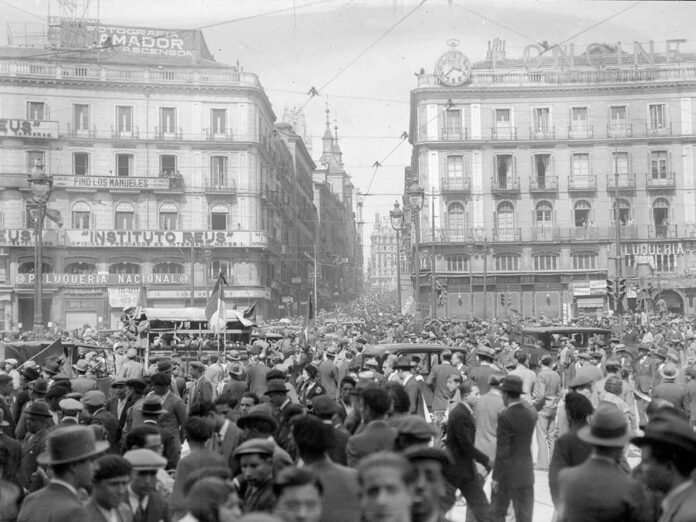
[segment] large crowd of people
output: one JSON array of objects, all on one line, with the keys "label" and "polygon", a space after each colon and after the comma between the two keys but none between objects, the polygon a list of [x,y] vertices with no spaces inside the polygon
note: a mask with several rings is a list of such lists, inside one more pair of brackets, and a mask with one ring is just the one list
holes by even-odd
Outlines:
[{"label": "large crowd of people", "polygon": [[[664,312],[657,315],[626,314],[621,332],[609,316],[586,318],[576,324],[607,327],[614,333],[581,343],[573,336],[555,336],[552,351],[521,346],[520,328],[530,324],[552,326],[555,321],[512,318],[483,320],[435,319],[417,326],[376,294],[314,317],[313,324],[287,321],[271,335],[245,343],[202,339],[173,340],[171,335],[150,341],[153,357],[145,358],[128,326],[104,336],[92,328],[51,334],[95,345],[81,349],[78,361],[56,354],[23,362],[8,358],[0,365],[0,521],[39,522],[227,522],[231,521],[332,522],[435,522],[463,519],[481,521],[534,521],[535,477],[547,476],[556,521],[696,521],[696,486],[691,478],[696,462],[696,321]],[[436,344],[439,350],[375,354],[367,346],[392,343]]]}]

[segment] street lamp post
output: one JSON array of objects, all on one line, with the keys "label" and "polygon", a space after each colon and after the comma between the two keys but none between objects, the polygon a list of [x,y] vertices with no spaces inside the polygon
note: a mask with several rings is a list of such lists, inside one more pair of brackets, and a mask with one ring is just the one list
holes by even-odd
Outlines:
[{"label": "street lamp post", "polygon": [[38,337],[42,336],[44,331],[43,310],[42,311],[43,297],[43,272],[42,267],[43,251],[43,227],[46,215],[47,201],[49,200],[53,186],[53,180],[45,174],[44,165],[37,161],[28,180],[32,196],[32,201],[36,207],[36,212],[34,226],[35,239],[34,262],[34,273],[35,277],[34,296],[34,306],[33,329],[34,334]]},{"label": "street lamp post", "polygon": [[421,327],[423,322],[420,301],[419,281],[420,263],[420,223],[419,214],[424,202],[424,189],[415,182],[410,185],[408,192],[412,215],[414,222],[415,259],[414,266],[415,275],[414,288],[414,297],[415,307],[414,322],[417,327]]},{"label": "street lamp post", "polygon": [[402,310],[401,283],[401,269],[400,265],[401,260],[400,255],[400,232],[403,228],[404,222],[404,212],[400,209],[398,200],[394,205],[394,209],[390,211],[390,219],[392,228],[396,231],[396,257],[397,279],[397,309],[400,314]]}]

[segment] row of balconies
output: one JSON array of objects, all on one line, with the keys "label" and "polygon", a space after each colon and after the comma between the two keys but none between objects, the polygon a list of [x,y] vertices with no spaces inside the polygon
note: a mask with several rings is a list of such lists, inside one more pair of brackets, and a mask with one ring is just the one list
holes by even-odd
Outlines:
[{"label": "row of balconies", "polygon": [[[607,241],[612,241],[616,239],[617,230],[615,226],[599,227],[591,225],[580,227],[564,227],[542,226],[498,228],[494,227],[487,229],[483,227],[461,228],[439,228],[434,231],[435,243],[478,243],[486,241],[490,243],[509,242],[539,242],[584,241],[588,242]],[[696,226],[679,225],[627,225],[619,227],[621,238],[625,240],[660,239],[696,239]],[[421,243],[432,243],[433,234],[432,230],[424,229],[421,233]]]},{"label": "row of balconies", "polygon": [[256,135],[247,133],[235,133],[231,128],[216,130],[208,128],[202,128],[200,133],[184,133],[181,127],[164,128],[160,127],[154,127],[151,132],[141,132],[138,126],[132,126],[126,130],[112,126],[108,129],[99,129],[94,125],[77,128],[71,124],[67,124],[65,132],[58,132],[58,138],[95,139],[124,140],[137,140],[141,139],[152,140],[185,142],[189,141],[198,142],[204,141],[215,142],[263,142]]},{"label": "row of balconies", "polygon": [[[640,128],[629,123],[615,123],[606,125],[603,133],[592,124],[572,125],[565,127],[544,126],[538,127],[529,127],[527,133],[518,132],[518,126],[497,126],[491,128],[489,136],[481,136],[480,140],[508,141],[529,140],[533,141],[544,140],[604,139],[659,137],[672,136],[672,123],[661,126],[653,127],[646,125]],[[439,141],[458,142],[472,140],[471,133],[467,128],[442,128],[438,139],[421,136],[420,141]]]},{"label": "row of balconies", "polygon": [[[645,190],[674,190],[677,186],[674,172],[667,172],[657,176],[650,174],[645,174]],[[560,188],[558,176],[529,177],[529,193],[558,193]],[[469,177],[441,178],[441,189],[443,194],[471,194],[471,181]],[[521,192],[520,178],[516,176],[509,176],[504,179],[491,178],[491,192],[502,194],[515,194]],[[598,190],[597,176],[593,175],[578,177],[568,176],[567,181],[567,191],[572,192],[583,192],[594,191]],[[615,176],[610,174],[606,176],[606,190],[633,191],[637,189],[636,178],[635,174],[623,174],[619,176],[617,188]]]}]

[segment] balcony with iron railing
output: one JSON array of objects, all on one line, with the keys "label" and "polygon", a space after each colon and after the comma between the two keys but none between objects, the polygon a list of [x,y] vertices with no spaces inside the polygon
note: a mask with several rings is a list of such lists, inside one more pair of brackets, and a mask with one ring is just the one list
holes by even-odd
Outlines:
[{"label": "balcony with iron railing", "polygon": [[616,138],[633,137],[633,125],[628,123],[612,123],[607,125],[607,138]]},{"label": "balcony with iron railing", "polygon": [[648,228],[648,239],[675,239],[679,237],[678,232],[678,226],[670,224],[664,224],[660,225],[653,225]]},{"label": "balcony with iron railing", "polygon": [[[606,178],[607,186],[607,190],[615,191],[617,187],[620,191],[631,191],[636,189],[636,179],[635,174],[631,173],[622,173],[618,175],[618,177],[614,174],[608,174]],[[618,179],[618,186],[617,183],[617,179]]]},{"label": "balcony with iron railing", "polygon": [[177,141],[183,141],[183,133],[181,128],[169,128],[155,127],[154,132],[154,139],[158,140]]},{"label": "balcony with iron railing", "polygon": [[466,128],[462,127],[456,127],[452,128],[441,128],[441,141],[463,141],[468,139],[468,132]]},{"label": "balcony with iron railing", "polygon": [[568,176],[568,191],[596,191],[597,187],[596,176],[592,175],[588,175],[584,176]]},{"label": "balcony with iron railing", "polygon": [[441,179],[441,189],[443,194],[452,193],[467,194],[471,192],[471,182],[470,178],[466,177],[446,177]]},{"label": "balcony with iron railing", "polygon": [[676,178],[674,172],[653,172],[646,175],[646,189],[651,190],[655,190],[676,189]]},{"label": "balcony with iron railing", "polygon": [[530,184],[530,193],[553,193],[558,192],[558,176],[547,176],[533,176],[529,178]]},{"label": "balcony with iron railing", "polygon": [[530,127],[529,131],[530,133],[530,139],[535,140],[540,140],[555,139],[555,127],[551,126],[541,126],[539,127]]},{"label": "balcony with iron railing", "polygon": [[656,124],[646,123],[645,127],[647,136],[659,137],[660,136],[672,136],[672,123],[666,123]]},{"label": "balcony with iron railing", "polygon": [[205,179],[205,189],[206,193],[211,194],[224,194],[231,195],[236,194],[236,183],[231,179],[223,179],[213,177]]},{"label": "balcony with iron railing", "polygon": [[521,228],[499,228],[495,227],[492,234],[493,242],[510,242],[521,241]]},{"label": "balcony with iron railing", "polygon": [[81,138],[92,139],[96,137],[97,132],[95,126],[84,126],[76,127],[71,124],[67,124],[66,128],[67,130],[67,136],[73,138]]},{"label": "balcony with iron railing", "polygon": [[517,131],[516,127],[508,126],[496,126],[491,128],[491,134],[492,140],[517,140]]},{"label": "balcony with iron railing", "polygon": [[[235,141],[232,129],[219,129],[215,130],[213,129],[207,128],[202,130],[206,140],[211,141]],[[238,138],[237,141],[241,141]]]},{"label": "balcony with iron railing", "polygon": [[594,134],[593,131],[593,125],[584,123],[582,124],[575,124],[568,126],[568,139],[585,139],[592,138]]},{"label": "balcony with iron railing", "polygon": [[121,139],[126,140],[139,139],[139,129],[137,126],[133,127],[129,130],[125,130],[117,128],[112,126],[111,129],[111,139]]},{"label": "balcony with iron railing", "polygon": [[495,177],[491,178],[491,191],[496,193],[507,194],[512,194],[520,192],[520,187],[519,178],[515,176],[508,176],[504,178]]}]

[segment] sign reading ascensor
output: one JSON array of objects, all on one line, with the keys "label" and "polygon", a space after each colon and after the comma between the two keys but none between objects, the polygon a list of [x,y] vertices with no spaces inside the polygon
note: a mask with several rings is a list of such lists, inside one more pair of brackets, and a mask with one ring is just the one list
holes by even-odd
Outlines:
[{"label": "sign reading ascensor", "polygon": [[184,247],[193,244],[197,246],[224,247],[265,247],[269,244],[266,233],[262,231],[153,231],[121,230],[65,230],[65,246],[82,247]]},{"label": "sign reading ascensor", "polygon": [[58,122],[54,121],[42,121],[15,119],[10,119],[0,118],[0,137],[25,137],[49,139],[58,138]]},{"label": "sign reading ascensor", "polygon": [[[49,286],[76,286],[85,287],[102,286],[106,287],[144,285],[181,285],[189,283],[189,275],[184,273],[180,274],[78,274],[56,273],[43,273],[43,284]],[[17,274],[15,280],[16,285],[33,285],[35,280],[34,274]]]}]

